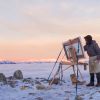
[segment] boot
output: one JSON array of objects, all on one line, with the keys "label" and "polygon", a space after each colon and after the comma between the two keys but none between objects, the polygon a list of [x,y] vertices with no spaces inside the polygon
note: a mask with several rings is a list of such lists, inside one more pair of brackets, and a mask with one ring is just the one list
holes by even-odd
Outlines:
[{"label": "boot", "polygon": [[90,83],[85,86],[94,86],[94,73],[90,73]]},{"label": "boot", "polygon": [[96,87],[100,87],[100,73],[96,73],[97,82]]}]

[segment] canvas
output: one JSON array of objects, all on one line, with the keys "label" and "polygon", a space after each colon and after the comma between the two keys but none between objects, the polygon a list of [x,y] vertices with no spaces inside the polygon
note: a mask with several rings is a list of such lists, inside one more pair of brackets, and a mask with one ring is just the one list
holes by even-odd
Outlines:
[{"label": "canvas", "polygon": [[83,47],[81,42],[80,37],[77,37],[77,38],[69,40],[69,41],[63,43],[63,47],[67,58],[69,60],[74,60],[76,63],[77,58],[80,59],[85,57],[84,54],[84,52]]}]

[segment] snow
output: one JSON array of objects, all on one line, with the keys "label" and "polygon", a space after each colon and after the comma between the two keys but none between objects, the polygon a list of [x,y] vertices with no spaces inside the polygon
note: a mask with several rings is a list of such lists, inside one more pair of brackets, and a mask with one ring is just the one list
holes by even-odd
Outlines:
[{"label": "snow", "polygon": [[[73,72],[72,68],[70,68],[64,72],[64,74],[63,81],[64,79],[66,83],[62,83],[62,85],[52,85],[50,89],[37,90],[36,88],[36,84],[33,85],[28,83],[27,84],[23,82],[22,81],[18,81],[16,86],[17,87],[13,88],[8,85],[0,85],[0,100],[75,100],[76,93],[75,86],[76,85],[72,85],[70,78],[70,74],[73,74]],[[0,73],[3,73],[8,77],[13,75],[14,71],[19,69],[23,72],[24,78],[32,78],[34,81],[37,78],[39,81],[39,78],[45,78],[47,79],[51,71],[54,64],[55,63],[32,63],[28,64],[24,63],[19,63],[17,64],[0,64]],[[86,83],[83,85],[78,85],[78,95],[85,100],[99,100],[100,96],[100,87],[86,87]],[[81,66],[79,66],[80,69],[85,81],[88,83],[89,77],[88,70],[86,71],[83,70],[85,69]],[[42,82],[43,85],[47,87],[48,85],[48,83],[46,82]],[[22,90],[21,87],[26,85],[29,87],[27,88]],[[58,65],[57,63],[56,69],[54,71],[52,77],[57,69]],[[69,66],[63,66],[63,69],[67,67]]]}]

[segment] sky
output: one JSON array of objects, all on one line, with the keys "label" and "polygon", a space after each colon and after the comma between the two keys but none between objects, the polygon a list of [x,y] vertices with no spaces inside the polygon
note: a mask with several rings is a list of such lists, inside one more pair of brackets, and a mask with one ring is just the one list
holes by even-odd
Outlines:
[{"label": "sky", "polygon": [[62,47],[63,42],[76,37],[81,36],[84,45],[84,41],[83,37],[88,34],[91,34],[95,40],[99,43],[100,43],[100,0],[0,0],[0,59],[21,61],[22,60],[30,60],[51,59],[55,59],[57,56],[59,52]]}]

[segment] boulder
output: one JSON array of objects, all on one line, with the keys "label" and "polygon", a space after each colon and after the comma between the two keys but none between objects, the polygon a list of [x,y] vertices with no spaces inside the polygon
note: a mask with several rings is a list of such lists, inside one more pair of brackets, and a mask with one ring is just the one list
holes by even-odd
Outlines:
[{"label": "boulder", "polygon": [[34,86],[34,80],[31,78],[23,78],[22,82],[26,83],[27,84],[32,84],[30,85]]},{"label": "boulder", "polygon": [[35,80],[35,84],[37,84],[42,85],[40,84],[42,83],[37,80]]},{"label": "boulder", "polygon": [[37,90],[43,90],[47,88],[43,85],[41,84],[37,84],[39,85],[36,85]]},{"label": "boulder", "polygon": [[49,82],[49,85],[56,84],[56,85],[60,83],[60,79],[58,78],[54,78],[56,79],[51,79],[47,82]]},{"label": "boulder", "polygon": [[16,70],[13,75],[14,78],[17,79],[23,79],[23,75],[21,70]]},{"label": "boulder", "polygon": [[0,82],[4,82],[2,83],[7,84],[7,81],[5,75],[2,73],[0,73]]},{"label": "boulder", "polygon": [[38,100],[43,100],[43,98],[41,97],[38,97],[34,99]]},{"label": "boulder", "polygon": [[75,100],[83,100],[83,98],[78,95],[78,96],[75,97]]},{"label": "boulder", "polygon": [[8,81],[8,84],[13,88],[15,88],[16,84],[16,81],[12,80],[13,81]]}]

